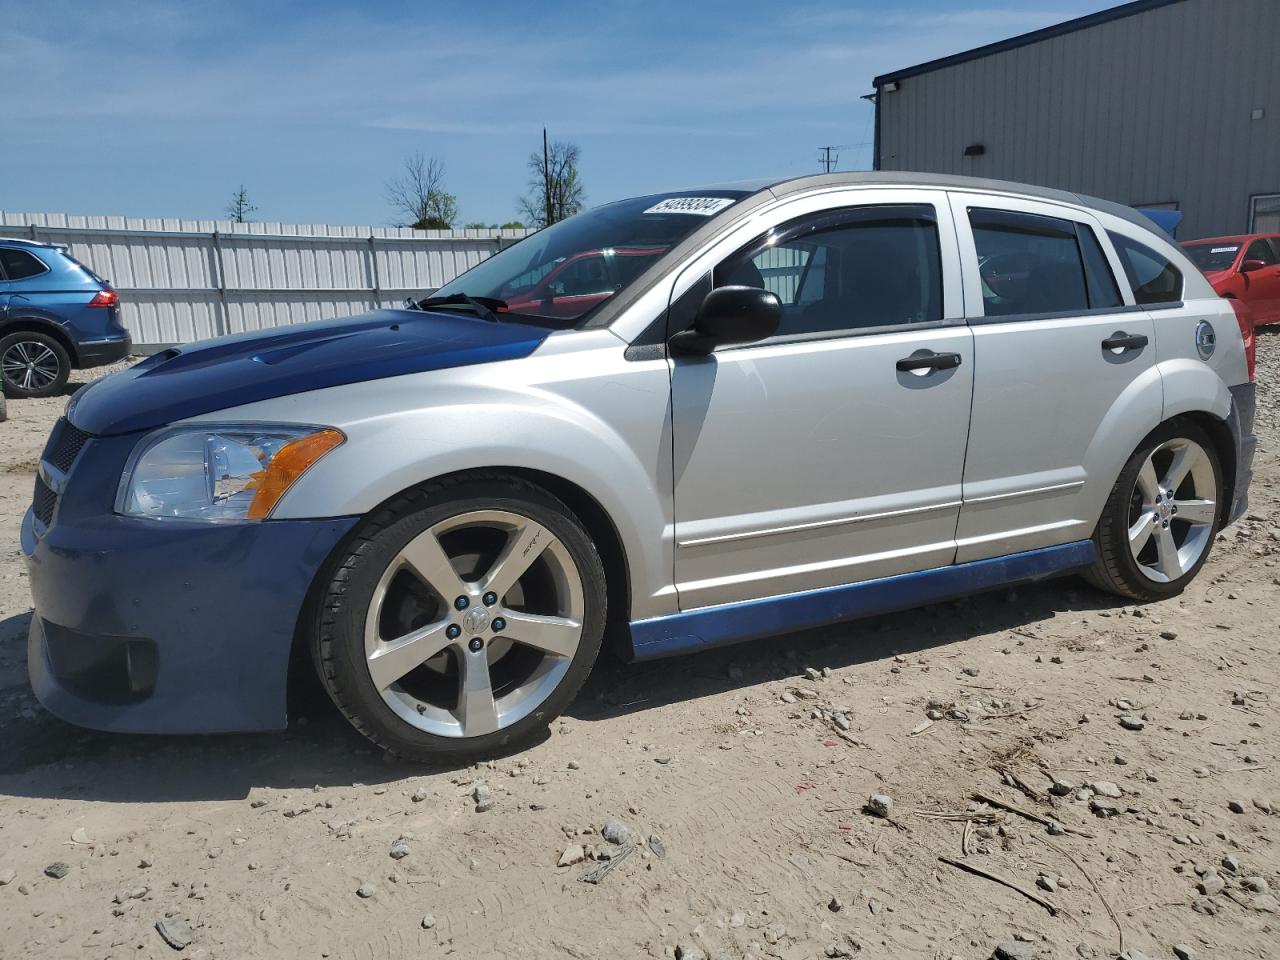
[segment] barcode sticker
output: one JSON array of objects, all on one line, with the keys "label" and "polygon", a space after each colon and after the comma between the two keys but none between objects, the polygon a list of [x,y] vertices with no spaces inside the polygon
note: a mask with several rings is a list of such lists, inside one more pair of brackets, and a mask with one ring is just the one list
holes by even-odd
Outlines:
[{"label": "barcode sticker", "polygon": [[645,210],[643,214],[688,214],[702,216],[710,216],[733,204],[734,200],[730,198],[710,197],[679,197],[664,200]]}]

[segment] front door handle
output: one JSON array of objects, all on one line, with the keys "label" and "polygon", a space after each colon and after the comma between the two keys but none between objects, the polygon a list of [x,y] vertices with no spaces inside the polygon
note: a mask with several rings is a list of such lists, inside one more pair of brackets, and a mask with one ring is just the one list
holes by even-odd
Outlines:
[{"label": "front door handle", "polygon": [[926,375],[931,371],[957,368],[961,363],[962,358],[959,353],[949,352],[936,353],[929,351],[919,351],[909,356],[898,360],[896,364],[896,369],[901,372],[912,372],[921,375]]},{"label": "front door handle", "polygon": [[1101,342],[1101,346],[1106,350],[1118,352],[1141,349],[1148,344],[1148,337],[1140,334],[1130,335],[1120,330]]}]

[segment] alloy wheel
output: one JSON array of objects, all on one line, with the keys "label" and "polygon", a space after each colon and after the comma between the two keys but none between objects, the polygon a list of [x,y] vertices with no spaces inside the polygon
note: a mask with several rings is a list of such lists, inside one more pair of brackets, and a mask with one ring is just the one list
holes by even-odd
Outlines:
[{"label": "alloy wheel", "polygon": [[3,381],[27,391],[38,391],[46,388],[56,381],[60,372],[60,361],[55,351],[45,344],[38,341],[20,341],[11,344],[0,359],[0,371]]},{"label": "alloy wheel", "polygon": [[388,564],[374,591],[365,622],[365,657],[370,678],[385,703],[403,720],[432,735],[452,737],[479,737],[508,727],[536,710],[559,685],[581,644],[585,604],[582,578],[566,546],[548,528],[528,517],[504,509],[466,512],[441,522],[415,536]]},{"label": "alloy wheel", "polygon": [[1193,569],[1209,545],[1218,511],[1215,469],[1208,454],[1200,444],[1187,438],[1174,438],[1161,443],[1150,453],[1138,474],[1130,502],[1128,537],[1130,550],[1140,572],[1153,582],[1166,583],[1177,580]]}]

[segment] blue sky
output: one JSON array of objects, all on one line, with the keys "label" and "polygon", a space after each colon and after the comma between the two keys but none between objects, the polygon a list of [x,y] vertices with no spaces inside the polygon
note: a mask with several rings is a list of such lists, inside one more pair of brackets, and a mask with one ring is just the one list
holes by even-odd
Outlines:
[{"label": "blue sky", "polygon": [[263,221],[372,224],[393,222],[382,189],[407,154],[418,149],[441,158],[463,222],[510,220],[527,182],[527,154],[540,145],[541,127],[580,144],[588,203],[700,183],[818,171],[818,147],[839,145],[839,169],[869,168],[873,110],[861,99],[874,75],[1106,8],[1100,0],[919,0],[810,3],[806,0],[517,2],[241,0],[0,0],[0,210],[217,218],[233,190],[243,181]]}]

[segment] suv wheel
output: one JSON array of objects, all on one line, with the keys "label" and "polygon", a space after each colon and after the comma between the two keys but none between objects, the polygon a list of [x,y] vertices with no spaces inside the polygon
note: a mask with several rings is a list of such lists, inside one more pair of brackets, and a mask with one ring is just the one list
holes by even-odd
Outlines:
[{"label": "suv wheel", "polygon": [[40,398],[58,395],[65,386],[71,369],[70,358],[65,348],[55,339],[43,333],[19,331],[0,338],[0,377],[6,394],[13,398]]},{"label": "suv wheel", "polygon": [[1191,423],[1173,422],[1156,429],[1128,461],[1111,493],[1095,533],[1098,557],[1088,579],[1105,590],[1138,600],[1158,600],[1179,594],[1204,564],[1218,529],[1222,491],[1222,470],[1213,445],[1203,431]]},{"label": "suv wheel", "polygon": [[527,745],[573,700],[597,657],[605,624],[605,578],[600,558],[584,529],[565,505],[537,486],[505,476],[475,476],[436,482],[400,496],[369,517],[358,530],[322,590],[312,650],[322,680],[334,702],[362,733],[394,754],[420,761],[461,761]]}]

